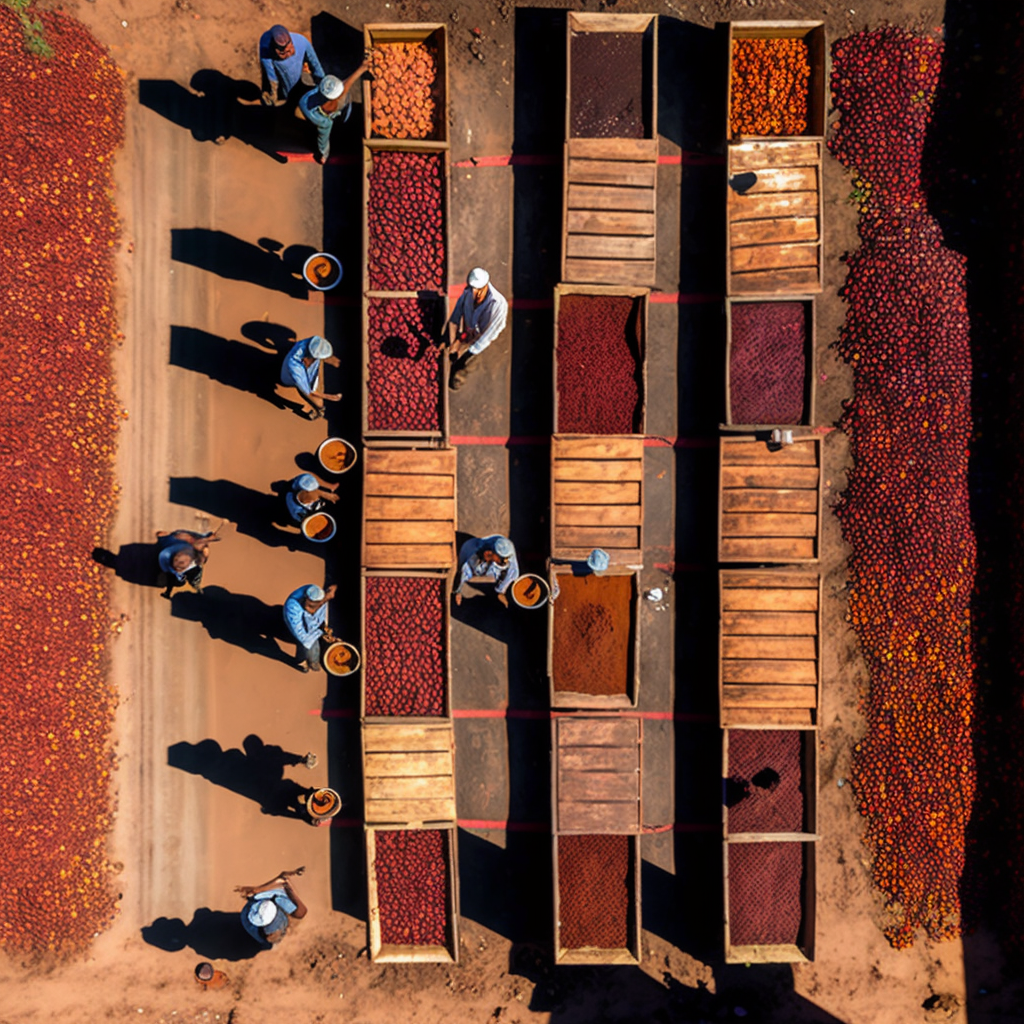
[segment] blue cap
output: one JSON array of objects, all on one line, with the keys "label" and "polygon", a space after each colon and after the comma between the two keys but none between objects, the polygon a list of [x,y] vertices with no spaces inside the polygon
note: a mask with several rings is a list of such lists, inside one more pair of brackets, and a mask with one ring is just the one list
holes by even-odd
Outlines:
[{"label": "blue cap", "polygon": [[508,538],[498,535],[493,542],[493,548],[496,554],[502,558],[510,558],[514,552],[514,547],[512,543]]},{"label": "blue cap", "polygon": [[320,586],[313,584],[306,586],[305,597],[310,600],[316,602],[324,600],[325,596],[325,592]]},{"label": "blue cap", "polygon": [[300,491],[313,491],[318,489],[318,483],[315,477],[309,473],[303,473],[295,479],[295,487]]},{"label": "blue cap", "polygon": [[594,572],[601,572],[607,569],[610,563],[610,558],[608,554],[605,550],[598,548],[594,548],[587,558],[586,563],[589,568]]}]

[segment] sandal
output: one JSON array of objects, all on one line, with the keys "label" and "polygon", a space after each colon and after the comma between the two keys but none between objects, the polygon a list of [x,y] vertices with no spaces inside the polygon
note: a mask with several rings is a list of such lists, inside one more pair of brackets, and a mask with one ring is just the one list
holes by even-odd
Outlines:
[{"label": "sandal", "polygon": [[320,417],[316,409],[312,408],[304,413],[305,418],[311,421],[314,421]]}]

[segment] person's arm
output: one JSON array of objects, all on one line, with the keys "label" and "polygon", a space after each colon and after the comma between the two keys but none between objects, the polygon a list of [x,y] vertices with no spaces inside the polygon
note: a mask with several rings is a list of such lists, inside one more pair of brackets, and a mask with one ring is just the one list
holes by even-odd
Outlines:
[{"label": "person's arm", "polygon": [[467,290],[464,290],[456,302],[448,321],[443,330],[447,330],[448,334],[448,342],[449,346],[452,350],[452,354],[456,356],[461,353],[454,351],[457,347],[455,339],[457,334],[460,330],[465,317],[465,305]]},{"label": "person's arm", "polygon": [[352,86],[370,67],[369,61],[364,59],[358,68],[347,78],[343,80],[343,88],[342,95],[339,99],[344,98]]},{"label": "person's arm", "polygon": [[294,912],[292,912],[290,916],[297,920],[304,918],[307,914],[308,908],[297,894],[289,881],[285,878],[283,886],[289,898],[295,904],[296,908]]},{"label": "person's arm", "polygon": [[294,637],[305,647],[309,648],[320,636],[319,627],[315,632],[306,629],[304,621],[304,610],[298,599],[285,602],[284,615],[287,626]]},{"label": "person's arm", "polygon": [[507,322],[508,302],[502,297],[495,296],[495,301],[490,318],[486,326],[476,339],[468,348],[473,355],[477,355],[489,346],[494,339],[504,330]]},{"label": "person's arm", "polygon": [[502,577],[496,585],[496,591],[499,595],[503,595],[519,576],[519,567],[515,551],[513,550],[507,565],[504,569]]},{"label": "person's arm", "polygon": [[305,43],[304,61],[309,65],[310,71],[315,83],[318,85],[325,76],[324,70],[313,47],[311,42],[307,39]]},{"label": "person's arm", "polygon": [[276,876],[265,883],[254,886],[236,886],[234,891],[248,898],[259,892],[270,889],[286,886],[287,884],[286,879],[293,876],[301,876],[305,870],[305,866],[301,866],[293,870],[287,870],[279,872]]},{"label": "person's arm", "polygon": [[461,603],[462,597],[461,590],[463,586],[473,575],[473,570],[471,564],[472,554],[463,564],[460,571],[458,581],[453,591],[457,605]]}]

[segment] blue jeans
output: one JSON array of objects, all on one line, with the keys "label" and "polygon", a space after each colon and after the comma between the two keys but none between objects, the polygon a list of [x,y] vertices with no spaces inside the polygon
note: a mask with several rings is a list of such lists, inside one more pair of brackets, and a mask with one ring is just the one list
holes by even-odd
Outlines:
[{"label": "blue jeans", "polygon": [[308,662],[311,667],[318,668],[320,665],[320,642],[317,638],[310,647],[306,647],[296,639],[297,649],[297,661],[301,664],[303,661]]}]

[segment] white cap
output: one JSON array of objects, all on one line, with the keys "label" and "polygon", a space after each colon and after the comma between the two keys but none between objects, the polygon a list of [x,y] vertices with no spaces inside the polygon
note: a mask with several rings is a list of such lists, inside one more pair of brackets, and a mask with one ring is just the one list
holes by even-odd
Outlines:
[{"label": "white cap", "polygon": [[510,558],[514,551],[514,547],[511,541],[507,538],[503,536],[497,536],[493,543],[493,547],[496,554],[502,558]]},{"label": "white cap", "polygon": [[329,100],[340,98],[344,90],[343,82],[334,75],[327,75],[321,81],[319,87],[321,93]]},{"label": "white cap", "polygon": [[298,490],[307,492],[317,490],[319,485],[315,477],[309,473],[302,473],[295,481]]},{"label": "white cap", "polygon": [[316,359],[327,359],[331,357],[333,353],[333,348],[330,342],[318,335],[314,335],[309,340],[307,344],[307,351],[310,356]]},{"label": "white cap", "polygon": [[272,923],[276,917],[278,908],[276,904],[272,898],[265,898],[255,902],[249,909],[248,916],[250,923],[257,927],[266,927]]},{"label": "white cap", "polygon": [[482,268],[476,267],[470,271],[467,278],[467,282],[470,287],[476,289],[482,288],[489,284],[490,277],[488,272]]},{"label": "white cap", "polygon": [[306,586],[305,596],[306,598],[315,602],[322,601],[325,597],[325,593],[323,589],[316,584]]}]

